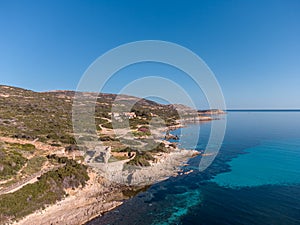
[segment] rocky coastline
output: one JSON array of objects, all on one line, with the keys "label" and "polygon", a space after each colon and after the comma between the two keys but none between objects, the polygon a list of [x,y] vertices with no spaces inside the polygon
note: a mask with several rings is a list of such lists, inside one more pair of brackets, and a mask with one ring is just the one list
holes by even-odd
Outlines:
[{"label": "rocky coastline", "polygon": [[[90,179],[85,187],[74,190],[66,190],[69,196],[53,205],[51,205],[42,210],[39,210],[13,223],[15,225],[31,225],[34,220],[36,224],[47,225],[53,224],[64,225],[74,225],[83,224],[117,207],[123,203],[123,201],[135,195],[140,190],[150,185],[169,178],[171,176],[176,176],[180,174],[180,167],[184,165],[188,160],[190,158],[199,154],[199,152],[194,150],[185,150],[177,149],[170,153],[165,153],[159,156],[157,162],[148,167],[142,168],[131,174],[121,171],[118,175],[114,174],[114,178],[108,177],[111,173],[103,174],[99,174],[99,171],[89,168],[89,175]],[[130,185],[126,184],[123,179],[128,177],[129,174],[132,180]]]}]

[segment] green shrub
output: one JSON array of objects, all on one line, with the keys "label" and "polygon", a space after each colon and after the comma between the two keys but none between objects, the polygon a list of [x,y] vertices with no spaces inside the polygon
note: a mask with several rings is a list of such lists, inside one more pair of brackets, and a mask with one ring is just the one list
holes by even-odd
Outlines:
[{"label": "green shrub", "polygon": [[115,141],[116,139],[112,137],[107,135],[102,135],[104,136],[100,136],[98,140],[103,141]]},{"label": "green shrub", "polygon": [[113,129],[112,124],[113,123],[108,122],[103,124],[102,123],[102,127],[110,129]]},{"label": "green shrub", "polygon": [[10,148],[22,150],[26,151],[30,151],[35,150],[35,146],[32,144],[27,143],[27,144],[11,143],[6,143],[9,147]]},{"label": "green shrub", "polygon": [[133,159],[126,163],[129,165],[140,166],[145,167],[150,166],[149,160],[154,160],[153,155],[152,157],[151,153],[147,152],[140,152],[136,151],[136,155]]}]

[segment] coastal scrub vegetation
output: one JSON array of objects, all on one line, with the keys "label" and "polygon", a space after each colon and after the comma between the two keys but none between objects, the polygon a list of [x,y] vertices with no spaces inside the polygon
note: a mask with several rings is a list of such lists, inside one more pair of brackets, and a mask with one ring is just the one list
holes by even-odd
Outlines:
[{"label": "coastal scrub vegetation", "polygon": [[5,194],[0,196],[0,221],[7,221],[11,219],[15,219],[20,218],[46,206],[60,200],[67,195],[66,194],[65,189],[70,188],[77,188],[81,186],[85,186],[86,182],[89,178],[87,172],[87,168],[85,165],[79,164],[75,161],[64,157],[62,158],[55,156],[49,156],[48,158],[55,160],[60,163],[64,164],[63,166],[57,169],[46,173],[39,177],[37,182],[30,184],[26,185],[20,189],[12,193]]},{"label": "coastal scrub vegetation", "polygon": [[27,159],[26,158],[22,156],[22,154],[14,150],[10,151],[9,151],[5,149],[0,149],[0,180],[3,180],[8,179],[14,175],[16,175],[19,170],[24,166],[27,161]]},{"label": "coastal scrub vegetation", "polygon": [[170,150],[166,147],[164,143],[160,143],[153,141],[148,141],[150,142],[146,144],[145,149],[152,149],[148,151],[141,151],[135,150],[129,147],[125,147],[125,148],[119,150],[119,152],[134,152],[137,154],[136,155],[133,159],[126,163],[129,165],[134,166],[140,166],[145,167],[150,166],[149,160],[150,161],[154,161],[155,159],[153,156],[153,154],[165,152],[169,152]]},{"label": "coastal scrub vegetation", "polygon": [[23,169],[22,174],[24,174],[28,175],[33,174],[40,171],[43,165],[47,160],[47,158],[43,156],[35,156],[31,158],[27,161],[27,166]]},{"label": "coastal scrub vegetation", "polygon": [[136,155],[133,159],[126,163],[129,165],[138,166],[140,166],[145,167],[150,166],[149,160],[154,160],[154,158],[150,152],[140,152],[138,151],[137,150]]}]

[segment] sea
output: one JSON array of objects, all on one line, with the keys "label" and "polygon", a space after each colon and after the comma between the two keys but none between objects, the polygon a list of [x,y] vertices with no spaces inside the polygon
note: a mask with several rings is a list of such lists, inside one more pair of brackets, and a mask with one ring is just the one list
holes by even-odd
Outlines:
[{"label": "sea", "polygon": [[[255,111],[230,111],[218,119],[216,123],[226,123],[226,132],[220,149],[217,155],[209,167],[202,171],[199,170],[199,163],[204,156],[199,156],[190,160],[189,166],[183,167],[184,171],[192,170],[194,172],[173,177],[153,185],[146,190],[127,200],[119,207],[87,223],[91,225],[99,224],[104,225],[167,225],[171,224],[194,225],[226,224],[231,225],[237,224],[250,225],[300,225],[300,111],[263,111],[257,110]],[[211,133],[211,123],[190,124],[186,127],[172,132],[180,136],[179,147],[190,149],[205,150]],[[192,136],[200,128],[199,137],[196,146],[190,146],[188,138]]]}]

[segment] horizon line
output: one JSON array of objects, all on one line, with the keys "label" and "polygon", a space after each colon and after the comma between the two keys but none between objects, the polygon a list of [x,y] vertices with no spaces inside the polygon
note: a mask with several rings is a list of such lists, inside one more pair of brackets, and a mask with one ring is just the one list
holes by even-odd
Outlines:
[{"label": "horizon line", "polygon": [[279,108],[269,109],[265,109],[254,108],[250,109],[226,109],[226,111],[300,111],[300,108]]}]

